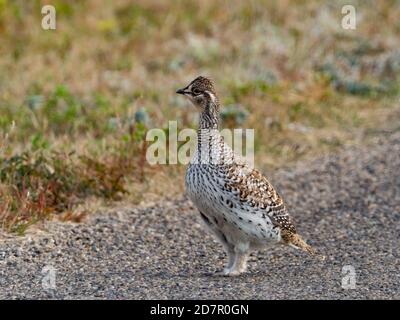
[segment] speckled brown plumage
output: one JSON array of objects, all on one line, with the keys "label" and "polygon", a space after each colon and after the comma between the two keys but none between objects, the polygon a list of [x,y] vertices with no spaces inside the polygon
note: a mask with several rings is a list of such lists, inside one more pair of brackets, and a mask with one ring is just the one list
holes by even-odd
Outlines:
[{"label": "speckled brown plumage", "polygon": [[185,178],[187,194],[200,211],[200,216],[205,224],[223,245],[230,260],[222,273],[226,275],[236,275],[245,271],[247,258],[250,252],[274,243],[283,243],[303,250],[313,254],[312,248],[304,242],[298,234],[282,199],[265,176],[255,169],[251,167],[228,146],[224,141],[218,130],[219,122],[219,101],[212,81],[204,77],[198,77],[186,87],[176,92],[185,95],[200,111],[197,149],[188,167]]},{"label": "speckled brown plumage", "polygon": [[254,169],[250,170],[246,175],[241,176],[237,173],[243,169],[243,165],[231,165],[228,170],[226,188],[233,191],[237,191],[241,202],[248,203],[251,207],[265,210],[266,214],[271,218],[273,224],[281,229],[285,229],[289,232],[296,233],[296,230],[287,211],[282,199],[267,179],[258,170]]}]

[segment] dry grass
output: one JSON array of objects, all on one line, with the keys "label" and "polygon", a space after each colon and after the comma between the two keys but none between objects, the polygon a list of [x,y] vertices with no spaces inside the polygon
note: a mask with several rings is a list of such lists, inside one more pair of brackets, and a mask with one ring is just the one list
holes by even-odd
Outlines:
[{"label": "dry grass", "polygon": [[[399,31],[400,5],[395,1],[350,1],[357,9],[357,30],[341,29],[341,6],[350,2],[310,1],[175,1],[104,1],[53,1],[57,10],[57,31],[42,31],[40,9],[45,1],[0,0],[0,219],[4,229],[23,232],[31,223],[57,214],[66,219],[80,220],[83,211],[77,212],[92,197],[107,203],[117,200],[139,203],[182,192],[182,166],[148,166],[143,156],[147,147],[143,140],[146,129],[152,127],[166,128],[169,120],[179,119],[180,128],[196,126],[195,113],[173,92],[199,74],[211,75],[215,81],[224,105],[239,105],[246,115],[242,126],[256,129],[256,165],[265,170],[324,152],[330,152],[345,144],[363,142],[365,133],[398,121],[399,74],[400,70]],[[230,126],[236,115],[226,115],[225,125]],[[138,115],[148,120],[137,123]]]}]

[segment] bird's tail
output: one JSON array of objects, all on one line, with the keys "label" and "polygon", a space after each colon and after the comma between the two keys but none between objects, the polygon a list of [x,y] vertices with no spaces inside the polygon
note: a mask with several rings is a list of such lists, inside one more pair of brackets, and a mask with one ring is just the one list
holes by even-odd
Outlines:
[{"label": "bird's tail", "polygon": [[304,241],[301,237],[301,236],[296,233],[292,233],[294,234],[291,234],[288,244],[292,247],[297,248],[295,249],[300,249],[310,254],[311,255],[316,257],[320,259],[321,260],[325,260],[325,256],[322,255],[317,253],[315,249],[314,249]]}]

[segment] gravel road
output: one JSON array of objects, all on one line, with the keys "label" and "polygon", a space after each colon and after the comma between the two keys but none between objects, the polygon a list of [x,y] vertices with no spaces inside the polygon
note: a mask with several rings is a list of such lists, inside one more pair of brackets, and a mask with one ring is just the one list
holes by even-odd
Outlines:
[{"label": "gravel road", "polygon": [[[129,208],[94,215],[84,224],[53,222],[46,223],[46,232],[17,239],[0,236],[0,298],[7,299],[15,298],[110,299],[277,299],[367,299],[400,298],[399,254],[400,220],[400,133],[392,133],[378,139],[371,146],[360,148],[349,148],[338,154],[325,157],[270,174],[270,179],[285,198],[299,231],[307,241],[326,256],[326,261],[316,260],[295,249],[278,246],[252,255],[247,274],[233,279],[212,274],[223,267],[225,258],[221,246],[204,232],[198,220],[198,214],[187,199],[169,200],[145,209]],[[355,288],[342,289],[342,277],[351,275],[353,269],[355,273]]]}]

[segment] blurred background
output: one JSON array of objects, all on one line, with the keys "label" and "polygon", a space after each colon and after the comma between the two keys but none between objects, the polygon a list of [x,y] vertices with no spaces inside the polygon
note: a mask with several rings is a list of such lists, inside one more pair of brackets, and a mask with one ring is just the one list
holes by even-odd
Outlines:
[{"label": "blurred background", "polygon": [[[231,1],[209,0],[198,1],[56,0],[0,0],[0,224],[3,229],[20,234],[24,233],[27,227],[46,218],[79,221],[89,213],[109,205],[147,205],[164,197],[175,197],[182,194],[184,165],[149,166],[145,158],[148,143],[144,142],[147,129],[155,127],[167,130],[168,120],[177,120],[180,128],[197,127],[196,112],[175,91],[200,74],[213,77],[223,106],[223,127],[255,128],[255,166],[266,172],[326,153],[335,152],[348,145],[367,143],[376,135],[387,130],[399,130],[400,20],[400,3],[396,1]],[[51,3],[56,9],[56,30],[42,30],[41,7]],[[356,10],[356,30],[342,29],[342,5],[352,4]]]}]

